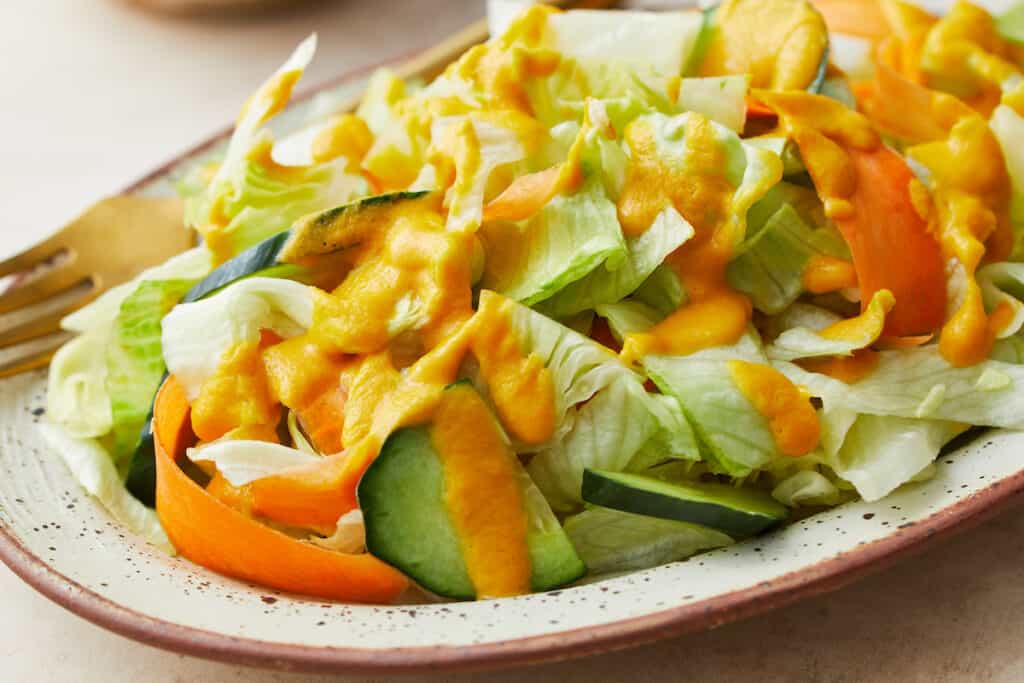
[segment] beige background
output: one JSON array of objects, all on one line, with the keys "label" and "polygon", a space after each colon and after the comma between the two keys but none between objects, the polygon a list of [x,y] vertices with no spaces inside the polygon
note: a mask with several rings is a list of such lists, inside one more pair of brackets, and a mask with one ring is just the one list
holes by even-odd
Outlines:
[{"label": "beige background", "polygon": [[[109,0],[2,0],[0,12],[0,258],[34,242],[97,197],[114,190],[229,121],[248,92],[312,29],[321,32],[320,53],[305,83],[434,42],[482,13],[482,0],[396,0],[312,2],[287,15],[211,20],[160,19]],[[1024,680],[1024,510],[1018,509],[858,585],[740,624],[623,653],[514,672],[442,677],[431,680],[551,682],[720,680],[897,681]],[[107,633],[49,603],[0,566],[0,679],[7,681],[291,681],[328,679],[252,671],[169,654]]]}]

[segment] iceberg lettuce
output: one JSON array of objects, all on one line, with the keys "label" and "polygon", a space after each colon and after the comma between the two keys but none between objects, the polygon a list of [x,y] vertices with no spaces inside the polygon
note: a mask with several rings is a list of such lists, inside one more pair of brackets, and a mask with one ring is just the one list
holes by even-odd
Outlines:
[{"label": "iceberg lettuce", "polygon": [[186,456],[194,462],[209,462],[215,465],[218,471],[232,486],[240,487],[259,479],[274,475],[290,468],[303,466],[321,460],[320,456],[279,444],[252,440],[220,440],[195,448],[186,449]]},{"label": "iceberg lettuce", "polygon": [[623,512],[601,507],[592,507],[566,520],[565,530],[580,556],[592,573],[602,573],[644,569],[684,559],[699,552],[733,544],[733,539],[719,531],[698,525]]},{"label": "iceberg lettuce", "polygon": [[314,288],[290,280],[260,277],[252,277],[235,282],[207,299],[175,306],[162,321],[162,349],[167,369],[184,387],[190,401],[196,398],[204,381],[215,372],[225,352],[243,343],[254,343],[259,340],[261,330],[269,329],[286,338],[303,333],[313,324]]}]

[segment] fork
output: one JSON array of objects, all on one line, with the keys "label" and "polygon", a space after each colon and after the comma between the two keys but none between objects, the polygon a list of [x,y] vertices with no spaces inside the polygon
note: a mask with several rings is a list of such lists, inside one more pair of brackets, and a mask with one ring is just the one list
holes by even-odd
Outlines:
[{"label": "fork", "polygon": [[59,346],[71,338],[72,334],[61,330],[60,322],[63,317],[94,299],[105,290],[130,280],[143,270],[161,263],[193,246],[194,236],[184,225],[182,201],[175,197],[149,197],[122,195],[102,199],[48,239],[0,263],[0,278],[9,278],[8,287],[0,296],[0,378],[47,365]]},{"label": "fork", "polygon": [[[0,379],[47,365],[58,348],[74,334],[60,329],[62,317],[93,300],[105,290],[128,281],[145,269],[159,264],[193,246],[194,236],[183,224],[183,206],[179,198],[120,195],[101,200],[47,240],[0,263],[0,280],[10,277],[6,290],[0,281]],[[400,78],[433,78],[466,50],[488,38],[487,20],[479,20],[393,69]],[[565,8],[603,8],[619,4],[614,0],[549,0],[549,4]],[[361,94],[336,107],[336,111],[353,110],[359,103]]]}]

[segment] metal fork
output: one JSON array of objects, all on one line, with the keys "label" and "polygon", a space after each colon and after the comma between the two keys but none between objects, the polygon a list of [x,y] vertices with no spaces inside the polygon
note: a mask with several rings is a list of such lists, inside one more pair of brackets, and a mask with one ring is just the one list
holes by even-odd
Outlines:
[{"label": "metal fork", "polygon": [[0,297],[0,378],[47,365],[59,346],[70,339],[71,333],[60,330],[60,320],[111,287],[127,282],[144,269],[157,265],[193,246],[194,235],[184,227],[182,200],[173,197],[157,198],[123,195],[101,200],[48,239],[0,263],[0,278],[10,278]]}]

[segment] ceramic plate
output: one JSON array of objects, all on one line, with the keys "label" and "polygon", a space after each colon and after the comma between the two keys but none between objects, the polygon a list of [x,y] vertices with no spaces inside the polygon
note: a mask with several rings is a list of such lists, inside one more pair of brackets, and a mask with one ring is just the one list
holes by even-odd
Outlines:
[{"label": "ceramic plate", "polygon": [[[404,606],[353,606],[284,595],[216,575],[183,559],[161,554],[118,527],[93,500],[81,492],[60,458],[43,440],[36,425],[44,418],[45,374],[38,372],[0,382],[0,558],[33,587],[75,613],[123,635],[175,651],[251,665],[353,673],[416,672],[508,666],[603,652],[718,625],[836,588],[992,514],[1024,489],[1024,434],[994,431],[941,458],[933,480],[907,487],[877,503],[853,503],[810,517],[774,533],[677,563],[543,594],[482,602]],[[279,135],[327,112],[362,85],[363,76],[357,73],[300,100],[276,121]],[[167,195],[173,178],[198,158],[215,152],[225,139],[222,134],[130,187],[131,192]]]}]

